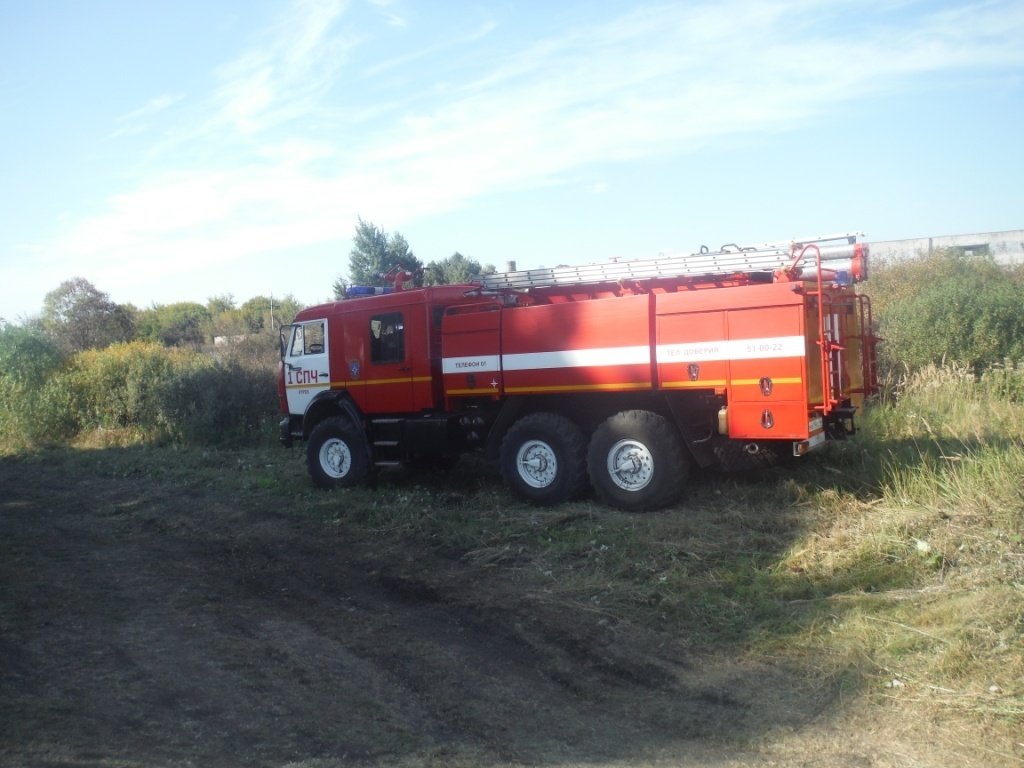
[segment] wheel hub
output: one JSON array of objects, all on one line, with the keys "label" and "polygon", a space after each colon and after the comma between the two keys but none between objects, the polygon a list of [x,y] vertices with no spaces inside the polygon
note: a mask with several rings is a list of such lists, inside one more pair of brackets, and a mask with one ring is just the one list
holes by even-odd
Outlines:
[{"label": "wheel hub", "polygon": [[530,440],[523,443],[517,452],[516,463],[520,477],[529,486],[535,488],[545,488],[555,480],[558,468],[556,455],[550,445],[540,440]]},{"label": "wheel hub", "polygon": [[352,456],[350,448],[346,442],[336,438],[325,441],[320,450],[319,457],[321,466],[326,474],[335,479],[343,478],[350,472],[352,464]]},{"label": "wheel hub", "polygon": [[615,485],[624,490],[631,491],[638,491],[644,488],[652,481],[654,474],[654,466],[653,455],[644,444],[632,439],[624,439],[615,443],[609,451],[607,459],[607,467],[609,475]]}]

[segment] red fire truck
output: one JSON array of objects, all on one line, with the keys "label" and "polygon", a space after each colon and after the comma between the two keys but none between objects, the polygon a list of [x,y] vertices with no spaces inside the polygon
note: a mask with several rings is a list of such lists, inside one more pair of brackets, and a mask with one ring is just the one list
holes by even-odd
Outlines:
[{"label": "red fire truck", "polygon": [[593,489],[604,503],[631,511],[662,507],[679,499],[691,469],[734,464],[775,456],[803,456],[825,442],[854,432],[854,413],[877,386],[869,300],[853,287],[867,276],[868,247],[851,234],[752,247],[726,246],[718,250],[588,266],[525,270],[485,276],[470,284],[403,289],[410,276],[397,274],[393,288],[352,288],[345,300],[306,308],[283,331],[279,387],[282,442],[307,441],[307,464],[315,484],[328,488],[353,486],[380,467],[415,462],[444,462],[475,449],[498,461],[507,486],[518,498],[549,506]]}]

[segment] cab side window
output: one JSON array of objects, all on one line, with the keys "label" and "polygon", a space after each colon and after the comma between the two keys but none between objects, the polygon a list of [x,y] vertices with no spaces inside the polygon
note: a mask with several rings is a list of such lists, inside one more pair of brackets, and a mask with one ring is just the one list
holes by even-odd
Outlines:
[{"label": "cab side window", "polygon": [[390,313],[371,317],[370,322],[370,335],[371,363],[394,363],[404,361],[404,321],[401,313]]},{"label": "cab side window", "polygon": [[320,354],[325,351],[324,340],[324,320],[304,324],[304,341],[303,348],[304,354]]},{"label": "cab side window", "polygon": [[292,340],[290,355],[293,356],[320,354],[324,352],[324,321],[320,320],[306,323],[296,326]]}]

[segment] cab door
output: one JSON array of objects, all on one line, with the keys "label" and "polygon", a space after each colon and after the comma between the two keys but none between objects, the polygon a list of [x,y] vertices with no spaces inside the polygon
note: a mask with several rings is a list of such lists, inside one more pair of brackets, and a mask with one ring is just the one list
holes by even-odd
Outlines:
[{"label": "cab door", "polygon": [[285,388],[289,414],[297,415],[304,414],[310,403],[319,392],[329,389],[331,385],[327,335],[328,331],[326,319],[316,319],[299,322],[292,325],[283,356]]}]

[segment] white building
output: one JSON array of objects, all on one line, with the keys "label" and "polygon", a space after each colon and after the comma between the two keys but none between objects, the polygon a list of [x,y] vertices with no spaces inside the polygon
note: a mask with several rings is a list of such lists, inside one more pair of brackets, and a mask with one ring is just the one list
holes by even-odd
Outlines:
[{"label": "white building", "polygon": [[870,246],[872,258],[882,260],[909,258],[922,254],[928,254],[937,249],[955,248],[966,254],[991,254],[998,263],[1009,264],[1024,264],[1024,230],[1005,231],[929,237],[887,241],[875,241],[866,239]]}]

